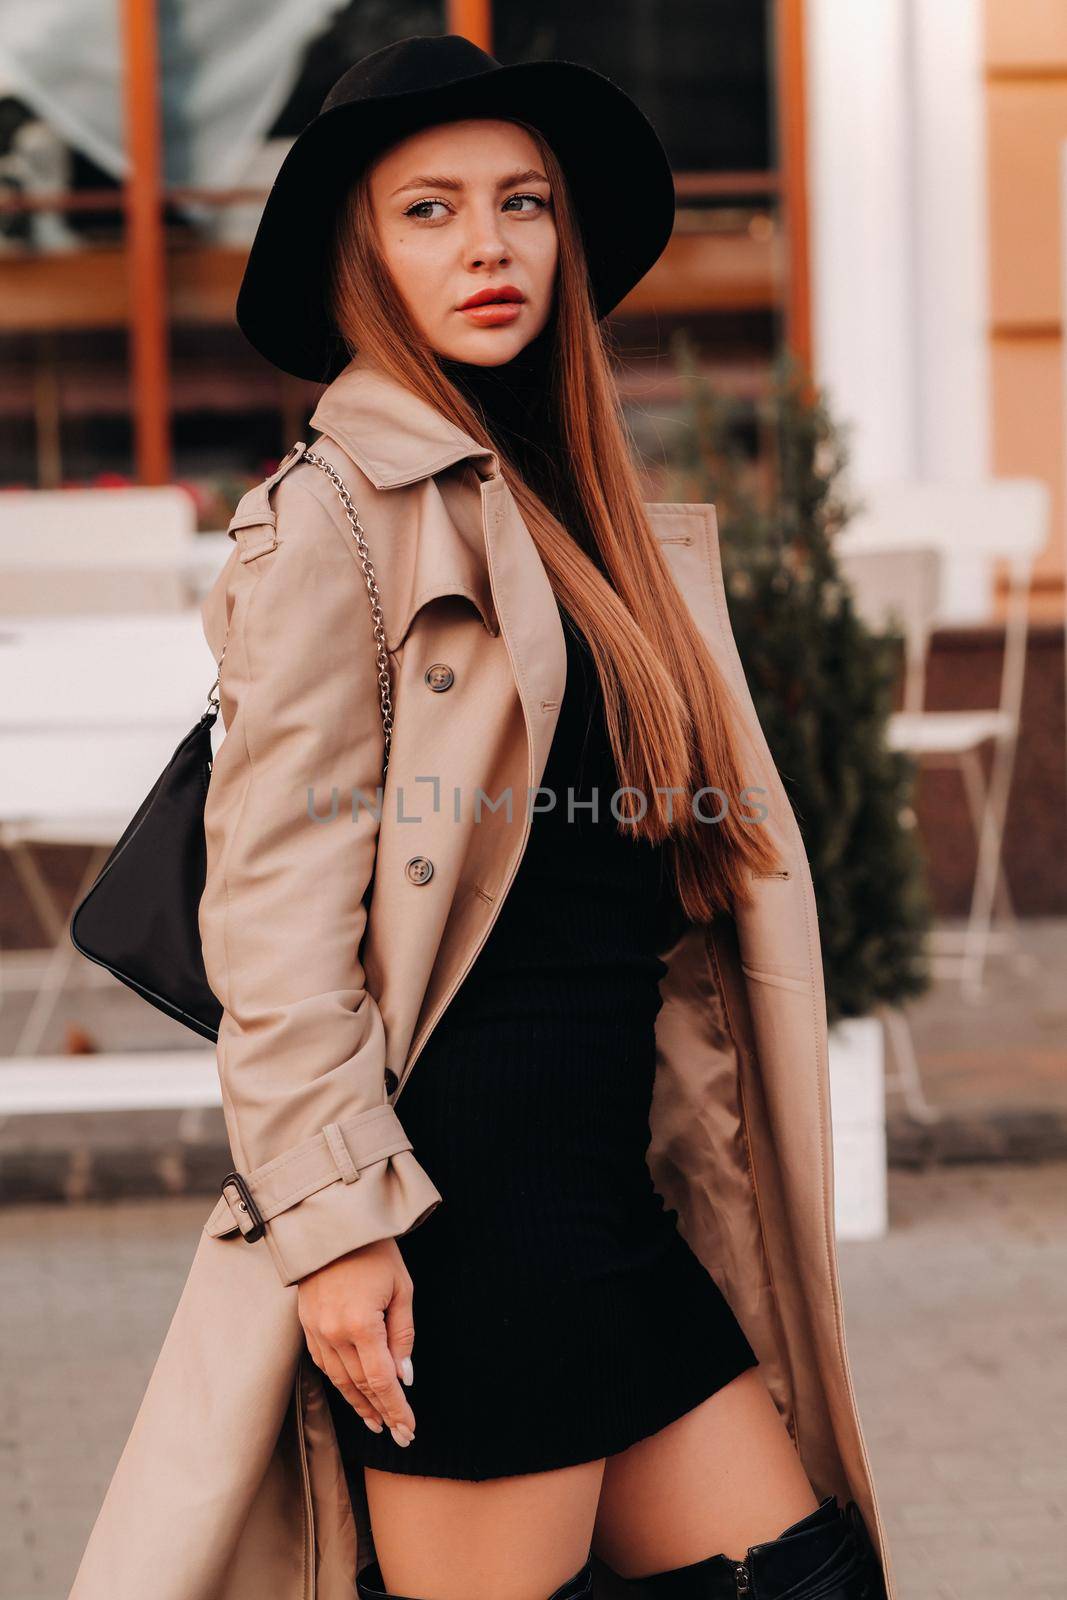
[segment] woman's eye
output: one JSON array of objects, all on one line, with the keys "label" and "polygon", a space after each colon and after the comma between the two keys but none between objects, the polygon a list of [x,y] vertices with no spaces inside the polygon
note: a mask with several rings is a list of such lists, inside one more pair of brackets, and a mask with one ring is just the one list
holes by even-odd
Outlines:
[{"label": "woman's eye", "polygon": [[550,203],[548,199],[534,193],[511,196],[505,204],[506,208],[512,206],[512,202],[517,201],[521,202],[528,201],[534,202],[532,210],[528,210],[523,214],[534,214],[547,208]]},{"label": "woman's eye", "polygon": [[[451,209],[447,202],[439,199],[426,199],[414,203],[403,212],[404,216],[415,220],[434,222],[442,220],[442,213],[447,214]],[[535,215],[548,208],[550,200],[535,193],[513,195],[504,204],[503,209],[522,215]],[[442,211],[434,212],[434,207],[441,207]]]},{"label": "woman's eye", "polygon": [[404,211],[404,216],[413,217],[417,220],[439,220],[435,217],[431,217],[427,209],[436,206],[441,206],[448,210],[446,203],[440,200],[425,200],[415,203]]}]

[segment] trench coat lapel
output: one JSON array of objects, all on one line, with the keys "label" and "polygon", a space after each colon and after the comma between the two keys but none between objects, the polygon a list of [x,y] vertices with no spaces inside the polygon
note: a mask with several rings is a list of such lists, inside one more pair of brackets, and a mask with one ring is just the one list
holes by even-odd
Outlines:
[{"label": "trench coat lapel", "polygon": [[389,649],[401,644],[419,607],[445,593],[465,593],[474,601],[489,632],[503,631],[522,702],[530,746],[529,782],[535,788],[543,774],[565,685],[567,650],[555,598],[534,542],[501,475],[498,458],[416,396],[357,356],[323,393],[310,421],[345,450],[378,489],[398,488],[420,482],[462,462],[471,462],[481,480],[481,526],[466,529],[440,498],[423,495],[409,582],[386,636]]}]

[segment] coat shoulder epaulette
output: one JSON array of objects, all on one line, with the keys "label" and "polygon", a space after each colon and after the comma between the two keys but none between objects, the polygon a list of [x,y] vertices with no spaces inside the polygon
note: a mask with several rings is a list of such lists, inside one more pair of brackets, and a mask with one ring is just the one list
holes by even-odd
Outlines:
[{"label": "coat shoulder epaulette", "polygon": [[297,441],[285,456],[274,473],[250,489],[242,496],[228,525],[226,533],[241,546],[240,561],[247,562],[275,548],[277,544],[276,515],[270,501],[271,493],[276,485],[303,457],[308,448],[304,441]]}]

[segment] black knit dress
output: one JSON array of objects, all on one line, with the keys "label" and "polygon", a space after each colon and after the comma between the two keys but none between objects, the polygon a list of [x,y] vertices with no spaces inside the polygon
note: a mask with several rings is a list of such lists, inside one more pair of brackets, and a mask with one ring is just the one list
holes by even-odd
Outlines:
[{"label": "black knit dress", "polygon": [[[664,850],[623,835],[609,805],[619,783],[604,722],[597,675],[583,637],[561,606],[567,650],[567,686],[541,787],[555,795],[555,808],[535,813],[523,859],[485,944],[420,1056],[397,1108],[416,1153],[444,1198],[425,1223],[397,1241],[414,1284],[414,1384],[406,1390],[415,1418],[415,1437],[407,1448],[369,1429],[330,1384],[326,1386],[349,1476],[365,1465],[396,1472],[473,1480],[552,1469],[615,1453],[677,1419],[757,1360],[718,1287],[683,1240],[652,1182],[646,1159],[663,952],[684,927]],[[491,429],[582,537],[587,537],[555,466],[564,457],[546,417],[548,330],[512,362],[493,369],[441,363],[485,409]]]}]

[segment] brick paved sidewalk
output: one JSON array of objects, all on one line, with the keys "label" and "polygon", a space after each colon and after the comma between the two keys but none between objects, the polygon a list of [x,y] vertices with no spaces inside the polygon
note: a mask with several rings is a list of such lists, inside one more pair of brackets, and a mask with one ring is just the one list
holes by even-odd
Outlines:
[{"label": "brick paved sidewalk", "polygon": [[[1067,1313],[1067,1245],[1062,1224],[1067,1164],[998,1165],[891,1172],[892,1229],[883,1242],[841,1245],[848,1331],[858,1395],[894,1551],[902,1600],[1063,1600],[1067,1592],[1067,1369],[1062,1356]],[[4,1211],[0,1236],[0,1569],[5,1600],[64,1600],[87,1534],[135,1411],[193,1252],[205,1202],[183,1200],[15,1208]]]}]

